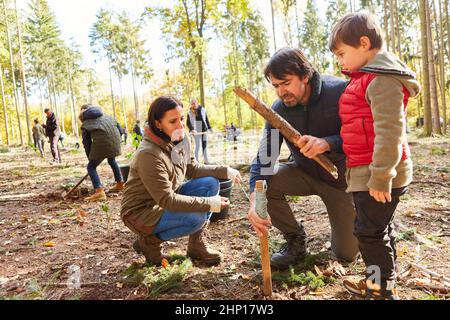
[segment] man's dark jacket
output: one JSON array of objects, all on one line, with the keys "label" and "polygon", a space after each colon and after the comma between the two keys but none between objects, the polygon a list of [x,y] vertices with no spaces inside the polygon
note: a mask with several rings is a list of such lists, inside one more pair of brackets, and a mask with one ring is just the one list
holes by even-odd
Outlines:
[{"label": "man's dark jacket", "polygon": [[51,138],[57,136],[55,137],[59,137],[60,133],[59,125],[56,117],[55,113],[52,113],[52,115],[46,119],[46,124],[44,125],[45,133],[46,136]]},{"label": "man's dark jacket", "polygon": [[[286,141],[288,147],[291,152],[293,160],[298,167],[311,176],[319,179],[333,187],[343,190],[346,188],[345,175],[345,156],[342,149],[342,140],[340,136],[340,132],[341,124],[339,116],[339,99],[347,84],[345,80],[330,76],[325,76],[315,73],[310,80],[311,90],[311,95],[308,104],[304,105],[298,105],[294,107],[286,107],[279,98],[273,105],[272,109],[288,122],[303,135],[309,135],[326,139],[332,150],[323,154],[330,159],[338,168],[339,178],[336,180],[315,161],[307,158],[300,153],[299,149],[290,142]],[[270,124],[266,122],[263,137],[258,152],[257,156],[252,163],[250,173],[250,191],[253,192],[256,180],[268,180],[272,174],[261,175],[261,168],[267,168],[274,167],[275,161],[268,163],[267,159],[277,159],[284,139],[277,129],[279,137],[279,145],[272,147],[271,144],[271,129],[275,129]],[[271,154],[271,148],[276,153],[273,157]]]}]

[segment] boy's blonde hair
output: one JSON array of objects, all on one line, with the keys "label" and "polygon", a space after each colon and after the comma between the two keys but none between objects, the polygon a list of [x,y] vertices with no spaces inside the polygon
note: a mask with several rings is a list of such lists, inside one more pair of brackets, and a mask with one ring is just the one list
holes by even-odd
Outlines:
[{"label": "boy's blonde hair", "polygon": [[365,10],[359,12],[347,14],[343,17],[334,25],[329,42],[329,48],[333,53],[341,43],[357,48],[360,46],[360,38],[364,36],[369,37],[371,44],[371,49],[381,49],[383,45],[382,32],[374,16]]}]

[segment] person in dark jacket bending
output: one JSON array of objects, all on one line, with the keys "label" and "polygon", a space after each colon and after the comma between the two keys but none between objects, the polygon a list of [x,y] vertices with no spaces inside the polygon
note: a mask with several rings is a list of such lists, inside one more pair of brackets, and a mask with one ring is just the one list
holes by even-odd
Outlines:
[{"label": "person in dark jacket bending", "polygon": [[124,184],[120,169],[114,157],[121,155],[121,145],[120,134],[112,117],[103,114],[102,110],[98,107],[90,105],[82,105],[79,118],[82,123],[82,139],[86,154],[89,160],[87,170],[93,184],[95,190],[95,194],[85,199],[88,201],[106,200],[106,196],[104,188],[97,173],[96,168],[106,158],[113,171],[116,183],[115,187],[110,191],[120,191],[124,189]]}]

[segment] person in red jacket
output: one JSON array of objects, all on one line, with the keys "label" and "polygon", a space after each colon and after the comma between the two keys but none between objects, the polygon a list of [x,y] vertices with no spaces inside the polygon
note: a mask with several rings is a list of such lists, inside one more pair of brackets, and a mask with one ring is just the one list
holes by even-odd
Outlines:
[{"label": "person in red jacket", "polygon": [[347,157],[347,191],[352,193],[356,210],[356,216],[354,234],[358,238],[360,251],[366,266],[366,278],[358,282],[345,281],[344,286],[352,292],[360,294],[369,299],[398,299],[395,283],[395,266],[396,256],[393,217],[401,195],[407,191],[407,187],[412,180],[412,163],[406,135],[406,109],[409,97],[418,95],[421,87],[415,79],[415,74],[394,55],[384,50],[381,30],[372,15],[366,11],[345,15],[333,28],[329,45],[330,49],[337,57],[345,73],[350,77],[350,81],[339,101],[339,114],[342,122],[341,133],[343,141],[343,149]]}]

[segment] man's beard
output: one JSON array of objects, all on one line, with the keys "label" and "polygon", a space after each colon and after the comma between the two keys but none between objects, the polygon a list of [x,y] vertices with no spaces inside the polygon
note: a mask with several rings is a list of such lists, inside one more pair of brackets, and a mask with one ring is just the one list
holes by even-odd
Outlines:
[{"label": "man's beard", "polygon": [[298,104],[299,102],[297,98],[297,97],[292,94],[287,94],[281,97],[281,98],[284,104],[289,107],[292,107]]}]

